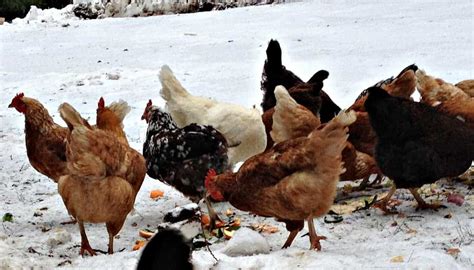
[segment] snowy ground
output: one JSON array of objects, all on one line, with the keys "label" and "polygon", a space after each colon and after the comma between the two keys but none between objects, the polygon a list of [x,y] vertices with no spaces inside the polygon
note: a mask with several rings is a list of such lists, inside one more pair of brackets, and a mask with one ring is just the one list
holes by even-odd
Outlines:
[{"label": "snowy ground", "polygon": [[[411,0],[378,1],[374,0],[348,1],[318,0],[279,5],[243,8],[214,12],[141,18],[110,19],[87,21],[62,19],[58,22],[0,25],[0,87],[3,97],[0,102],[0,202],[0,214],[13,213],[13,222],[3,222],[0,228],[0,269],[19,269],[29,267],[49,269],[62,265],[71,268],[100,269],[133,269],[141,252],[131,251],[140,228],[154,228],[161,222],[165,211],[190,202],[173,189],[147,177],[139,194],[135,207],[139,214],[129,216],[115,244],[116,254],[82,258],[78,255],[80,239],[77,225],[59,225],[69,217],[54,183],[34,170],[27,160],[24,142],[24,117],[7,106],[15,94],[20,91],[41,101],[59,123],[57,108],[61,102],[69,101],[85,116],[94,119],[97,100],[103,95],[107,103],[120,98],[127,100],[133,109],[125,121],[125,129],[132,146],[140,150],[146,127],[140,116],[149,97],[157,104],[164,104],[158,93],[160,87],[157,74],[161,65],[168,64],[187,88],[193,93],[250,107],[261,102],[260,79],[267,43],[270,38],[277,38],[282,44],[284,64],[305,80],[321,68],[331,72],[323,87],[341,107],[349,106],[360,91],[380,80],[396,74],[405,66],[415,63],[429,73],[453,82],[474,77],[473,2],[468,0],[437,1]],[[271,246],[271,253],[245,257],[229,257],[219,252],[226,242],[211,246],[219,260],[213,269],[338,269],[342,268],[425,269],[473,269],[474,196],[472,190],[463,184],[440,182],[435,190],[465,194],[466,202],[460,207],[446,202],[445,196],[438,197],[449,208],[434,212],[415,212],[413,198],[404,190],[398,191],[396,197],[404,202],[399,208],[403,214],[398,216],[385,216],[375,209],[344,215],[344,222],[329,225],[320,220],[316,224],[317,231],[328,238],[321,252],[309,251],[307,237],[297,239],[292,248],[284,250],[279,249],[288,235],[283,226],[269,218],[255,218],[239,211],[243,227],[259,221],[278,226],[280,231],[272,235],[263,234]],[[106,251],[107,235],[104,224],[86,226],[91,246]],[[209,253],[204,250],[193,252],[193,261],[197,269],[208,269],[215,263]],[[157,188],[165,190],[165,197],[155,202],[149,198],[149,191]],[[224,212],[230,206],[221,203],[216,209]]]}]

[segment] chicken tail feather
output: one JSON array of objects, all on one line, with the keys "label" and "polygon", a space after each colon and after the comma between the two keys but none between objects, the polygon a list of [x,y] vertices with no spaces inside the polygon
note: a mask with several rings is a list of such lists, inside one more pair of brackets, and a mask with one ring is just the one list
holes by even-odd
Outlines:
[{"label": "chicken tail feather", "polygon": [[163,65],[161,69],[159,76],[160,82],[161,80],[162,88],[159,94],[167,101],[172,100],[175,95],[184,96],[190,95],[177,79],[174,75],[171,69],[167,65]]},{"label": "chicken tail feather", "polygon": [[69,129],[72,130],[76,127],[86,127],[90,129],[91,127],[87,121],[81,117],[81,116],[71,105],[67,103],[64,103],[60,105],[58,110],[62,119],[65,121]]},{"label": "chicken tail feather", "polygon": [[120,99],[119,101],[113,102],[107,107],[120,119],[121,123],[122,122],[127,114],[131,111],[131,108],[126,101]]},{"label": "chicken tail feather", "polygon": [[342,111],[338,113],[334,120],[344,126],[348,126],[355,122],[357,118],[355,111],[351,110],[350,111],[346,111],[342,110]]}]

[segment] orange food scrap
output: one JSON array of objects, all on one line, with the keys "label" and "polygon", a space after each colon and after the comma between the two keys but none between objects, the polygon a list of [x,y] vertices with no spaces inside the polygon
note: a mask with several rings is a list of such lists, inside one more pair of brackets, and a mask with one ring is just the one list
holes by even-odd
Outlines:
[{"label": "orange food scrap", "polygon": [[149,231],[143,230],[139,230],[139,236],[144,238],[147,239],[153,236],[154,234],[154,233]]},{"label": "orange food scrap", "polygon": [[400,263],[404,262],[404,257],[402,256],[394,256],[396,257],[392,257],[390,260],[390,262],[395,263]]},{"label": "orange food scrap", "polygon": [[164,191],[157,189],[156,190],[152,190],[150,193],[150,198],[155,199],[156,199],[160,198],[164,196]]},{"label": "orange food scrap", "polygon": [[266,224],[253,224],[251,225],[253,229],[259,232],[271,233],[275,233],[279,231],[278,227],[273,226]]},{"label": "orange food scrap", "polygon": [[462,251],[459,248],[449,248],[447,251],[448,254],[455,257]]},{"label": "orange food scrap", "polygon": [[202,215],[201,218],[201,222],[204,226],[208,226],[210,223],[210,217],[207,215]]},{"label": "orange food scrap", "polygon": [[135,243],[135,244],[132,249],[134,251],[138,250],[144,246],[145,245],[145,241],[143,240],[137,240]]}]

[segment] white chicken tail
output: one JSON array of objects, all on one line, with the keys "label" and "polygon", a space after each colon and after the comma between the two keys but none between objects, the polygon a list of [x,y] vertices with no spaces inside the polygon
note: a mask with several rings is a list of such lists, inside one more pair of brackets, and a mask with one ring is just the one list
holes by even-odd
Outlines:
[{"label": "white chicken tail", "polygon": [[294,108],[298,106],[298,103],[293,99],[285,88],[285,87],[280,85],[276,87],[274,93],[275,93],[275,97],[277,102],[276,106],[279,106],[289,108]]},{"label": "white chicken tail", "polygon": [[77,127],[84,127],[91,128],[88,122],[84,119],[81,116],[71,105],[67,103],[64,103],[60,105],[58,110],[62,119],[65,121],[68,126],[69,129],[71,130]]},{"label": "white chicken tail", "polygon": [[188,96],[189,94],[186,90],[177,79],[174,75],[172,71],[167,65],[163,65],[160,72],[159,77],[162,87],[160,94],[166,101],[172,100],[176,95],[181,96]]},{"label": "white chicken tail", "polygon": [[113,102],[108,106],[106,107],[108,108],[119,118],[122,123],[125,117],[131,110],[131,108],[126,101],[120,99],[119,101]]},{"label": "white chicken tail", "polygon": [[357,118],[356,112],[352,110],[348,111],[343,110],[339,112],[337,116],[335,116],[334,121],[344,126],[348,126],[355,122]]}]

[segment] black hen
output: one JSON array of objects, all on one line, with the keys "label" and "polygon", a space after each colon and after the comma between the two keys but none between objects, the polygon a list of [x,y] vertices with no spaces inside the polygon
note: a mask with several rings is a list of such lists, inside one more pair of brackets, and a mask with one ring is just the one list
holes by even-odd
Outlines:
[{"label": "black hen", "polygon": [[190,259],[192,252],[190,247],[186,242],[180,231],[173,229],[164,229],[166,230],[159,231],[150,241],[145,247],[140,258],[137,266],[137,270],[192,270],[193,266],[190,261]]},{"label": "black hen", "polygon": [[[261,88],[264,93],[263,100],[261,104],[263,111],[267,111],[275,106],[276,102],[274,94],[275,86],[282,85],[287,89],[289,89],[300,84],[304,83],[301,79],[292,72],[286,69],[284,65],[282,65],[281,53],[281,49],[278,41],[271,39],[266,51],[267,59],[265,62],[262,74]],[[323,90],[320,94],[322,103],[320,110],[320,114],[321,122],[324,123],[332,119],[341,110]],[[316,72],[307,83],[313,84],[318,82],[322,84],[325,79],[330,75],[326,70],[321,70]]]},{"label": "black hen", "polygon": [[365,103],[365,107],[369,115],[371,125],[375,131],[378,139],[375,149],[375,157],[379,167],[385,175],[393,179],[395,185],[387,197],[381,200],[380,207],[387,211],[386,204],[397,187],[409,189],[417,201],[420,208],[436,208],[440,206],[426,204],[417,192],[417,188],[425,184],[432,183],[441,178],[458,176],[469,169],[474,158],[474,129],[470,128],[462,121],[439,112],[430,106],[390,95],[385,91],[377,87],[368,88],[369,95]]},{"label": "black hen", "polygon": [[[197,202],[205,196],[204,179],[209,169],[212,168],[221,173],[228,169],[227,143],[222,134],[211,126],[206,126],[194,124],[189,125],[179,129],[168,113],[161,110],[149,101],[142,118],[148,122],[148,126],[146,140],[143,146],[143,154],[146,160],[147,170],[147,174],[154,179],[158,179],[174,187],[195,202]],[[217,216],[207,200],[206,200],[210,213],[211,218],[214,222]]]}]

